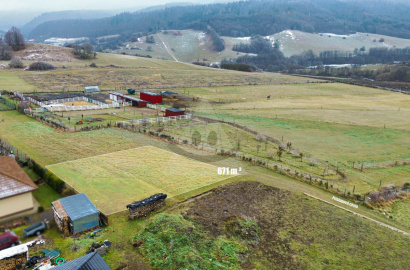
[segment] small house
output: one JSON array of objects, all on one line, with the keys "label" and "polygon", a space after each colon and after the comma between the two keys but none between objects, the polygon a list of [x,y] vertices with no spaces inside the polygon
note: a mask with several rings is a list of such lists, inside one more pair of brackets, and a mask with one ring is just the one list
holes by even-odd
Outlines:
[{"label": "small house", "polygon": [[144,100],[151,103],[152,104],[157,104],[162,103],[162,95],[160,94],[155,93],[151,92],[140,92],[140,99]]},{"label": "small house", "polygon": [[13,215],[23,213],[34,209],[34,200],[32,192],[38,189],[36,185],[18,164],[12,156],[0,156],[0,219],[12,216]]},{"label": "small house", "polygon": [[84,193],[81,193],[54,201],[51,205],[54,212],[54,219],[58,228],[66,235],[76,234],[81,232],[90,230],[100,225],[99,218],[99,211]]},{"label": "small house", "polygon": [[97,86],[86,86],[88,87],[84,87],[84,93],[88,93],[99,92],[99,87]]},{"label": "small house", "polygon": [[174,116],[176,116],[185,115],[185,111],[183,110],[178,109],[174,108],[169,108],[165,110],[165,117]]},{"label": "small house", "polygon": [[0,269],[5,270],[23,269],[22,267],[27,264],[29,258],[28,253],[28,249],[27,245],[22,244],[24,245],[20,245],[8,248],[0,251]]},{"label": "small house", "polygon": [[100,255],[97,251],[93,252],[63,264],[53,268],[53,269],[60,270],[112,270]]}]

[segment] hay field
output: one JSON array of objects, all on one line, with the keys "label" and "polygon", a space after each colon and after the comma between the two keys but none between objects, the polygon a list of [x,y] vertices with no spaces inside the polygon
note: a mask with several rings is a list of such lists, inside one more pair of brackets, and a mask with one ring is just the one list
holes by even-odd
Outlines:
[{"label": "hay field", "polygon": [[[382,185],[393,184],[401,184],[409,181],[410,166],[390,167],[386,168],[385,164],[410,160],[410,142],[409,138],[410,126],[410,96],[376,89],[335,83],[325,84],[279,85],[262,86],[199,88],[191,90],[192,95],[199,96],[201,100],[194,109],[199,115],[237,123],[261,133],[281,140],[283,135],[284,142],[292,142],[293,147],[308,155],[342,168],[347,175],[339,185],[344,186],[351,190],[356,186],[356,192],[366,192],[377,189],[382,179]],[[365,166],[380,167],[362,172],[351,168],[354,160],[357,169],[361,164]],[[267,99],[267,95],[271,95],[271,100]]]},{"label": "hay field", "polygon": [[217,175],[217,167],[206,163],[196,161],[152,146],[138,148],[57,164],[46,167],[79,192],[84,192],[97,207],[106,214],[117,212],[125,209],[126,204],[139,200],[159,192],[164,192],[170,197],[229,178],[231,176]]}]

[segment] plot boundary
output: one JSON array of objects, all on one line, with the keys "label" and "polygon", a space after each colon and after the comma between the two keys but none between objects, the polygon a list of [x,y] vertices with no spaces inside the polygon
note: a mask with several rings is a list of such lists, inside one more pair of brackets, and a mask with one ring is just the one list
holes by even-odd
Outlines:
[{"label": "plot boundary", "polygon": [[[80,180],[78,179],[70,181],[70,177],[61,177],[60,172],[55,172],[52,167],[57,167],[61,165],[73,163],[80,162],[84,160],[113,155],[123,152],[130,151],[134,151],[138,149],[152,149],[165,152],[193,162],[199,164],[203,164],[209,167],[210,171],[215,167],[215,178],[220,178],[217,180],[212,182],[206,183],[206,180],[204,185],[196,186],[192,188],[188,187],[188,189],[183,191],[176,194],[172,194],[177,190],[168,189],[164,189],[164,192],[171,193],[169,199],[177,197],[191,192],[195,192],[196,190],[200,190],[209,186],[216,185],[221,182],[225,181],[231,178],[243,175],[239,173],[234,175],[224,175],[222,176],[217,174],[217,170],[218,166],[216,165],[201,161],[179,154],[155,146],[149,145],[138,147],[97,155],[92,156],[73,160],[66,161],[45,166],[49,170],[63,181],[67,186],[73,190],[78,193],[90,193],[85,190],[84,186],[74,184],[78,184]],[[126,211],[128,210],[125,207],[126,203],[124,201],[124,208],[117,211],[114,209],[108,210],[109,207],[105,207],[102,205],[96,205],[99,210],[105,214],[110,215]],[[150,183],[142,179],[141,181],[148,184]],[[83,174],[85,172],[80,172],[79,175]],[[136,200],[137,195],[136,197],[130,200]],[[81,187],[78,189],[75,187]],[[145,194],[148,196],[151,194]],[[93,201],[94,198],[90,199]]]}]

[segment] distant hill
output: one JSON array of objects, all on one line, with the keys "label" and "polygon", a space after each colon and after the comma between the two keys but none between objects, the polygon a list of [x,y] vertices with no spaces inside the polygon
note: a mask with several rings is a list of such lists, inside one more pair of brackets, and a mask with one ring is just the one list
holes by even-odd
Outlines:
[{"label": "distant hill", "polygon": [[62,20],[80,20],[97,19],[106,17],[110,17],[116,14],[116,11],[100,10],[71,10],[67,11],[63,11],[47,12],[40,15],[36,17],[24,25],[21,29],[22,33],[26,35],[39,25],[43,23],[48,22]]},{"label": "distant hill", "polygon": [[[155,43],[145,43],[146,37],[141,37],[137,42],[128,42],[118,49],[112,52],[133,55],[137,54],[157,58],[191,63],[195,61],[219,62],[224,59],[235,58],[246,54],[232,50],[234,44],[249,42],[250,37],[235,38],[223,36],[225,43],[225,49],[221,52],[215,51],[209,36],[204,31],[188,30],[169,30],[167,31],[161,31],[150,36],[154,37]],[[362,47],[369,48],[379,47],[394,48],[401,48],[410,47],[410,39],[404,39],[381,35],[364,33],[357,33],[349,35],[340,35],[320,33],[315,34],[292,30],[286,30],[270,36],[265,36],[273,42],[279,42],[281,50],[286,57],[312,50],[315,54],[325,51],[347,51],[351,52]]]},{"label": "distant hill", "polygon": [[365,32],[405,38],[410,38],[410,5],[383,1],[362,2],[358,1],[316,0],[297,0],[289,1],[281,0],[261,1],[255,0],[220,4],[169,7],[159,10],[139,13],[122,13],[109,18],[84,20],[63,20],[55,22],[47,22],[39,25],[29,33],[29,37],[42,40],[52,37],[86,37],[95,38],[101,36],[120,34],[130,35],[134,32],[153,32],[164,29],[186,29],[205,30],[209,24],[219,35],[235,37],[258,35],[266,36],[289,29],[313,33],[325,33],[346,34],[360,32]]}]

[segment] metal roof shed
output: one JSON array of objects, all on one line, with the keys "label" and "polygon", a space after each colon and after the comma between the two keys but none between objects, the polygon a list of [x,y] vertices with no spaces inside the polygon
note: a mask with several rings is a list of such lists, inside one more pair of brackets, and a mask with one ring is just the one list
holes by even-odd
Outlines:
[{"label": "metal roof shed", "polygon": [[86,255],[65,263],[65,264],[58,266],[52,269],[61,270],[111,270],[111,269],[104,260],[98,253],[99,252],[93,252],[91,253]]},{"label": "metal roof shed", "polygon": [[75,195],[64,198],[62,198],[59,200],[62,206],[67,213],[70,219],[70,224],[73,234],[75,234],[87,230],[91,229],[99,225],[99,211],[88,198],[84,193],[80,193]]}]

